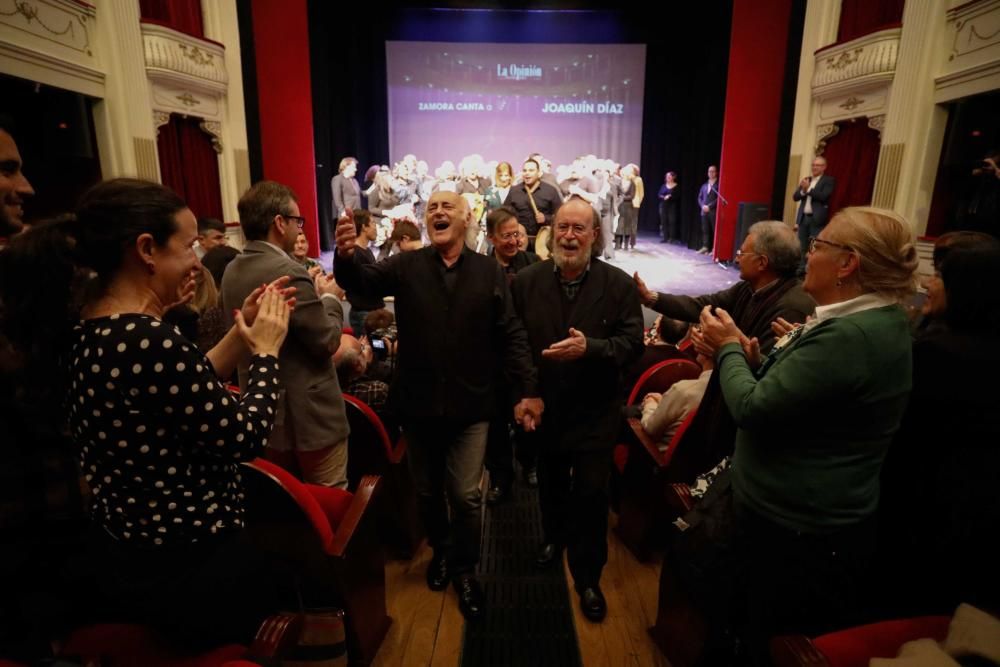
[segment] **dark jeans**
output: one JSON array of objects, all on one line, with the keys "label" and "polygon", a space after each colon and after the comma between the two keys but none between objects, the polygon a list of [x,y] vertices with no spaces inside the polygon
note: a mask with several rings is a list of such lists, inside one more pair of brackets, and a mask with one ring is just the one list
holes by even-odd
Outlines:
[{"label": "dark jeans", "polygon": [[701,227],[702,246],[710,250],[713,249],[714,239],[715,211],[708,213],[702,213],[700,217]]},{"label": "dark jeans", "polygon": [[680,236],[679,221],[676,207],[672,205],[662,204],[659,209],[661,228],[661,239],[664,241],[671,241],[680,240]]},{"label": "dark jeans", "polygon": [[545,538],[545,542],[566,546],[569,567],[578,590],[598,584],[608,555],[607,538],[609,502],[607,488],[612,462],[612,449],[606,448],[594,451],[558,452],[539,452],[539,493]]},{"label": "dark jeans", "polygon": [[514,479],[514,467],[513,462],[515,458],[524,470],[536,467],[537,457],[534,433],[527,433],[515,425],[512,431],[510,422],[506,419],[496,418],[490,422],[486,451],[485,464],[491,478],[491,486],[496,486],[508,490]]},{"label": "dark jeans", "polygon": [[465,423],[433,418],[410,422],[404,425],[404,433],[407,439],[409,467],[417,490],[419,510],[428,535],[429,542],[436,554],[444,553],[450,561],[452,574],[472,573],[479,559],[481,531],[481,495],[479,486],[487,440],[488,422]]}]

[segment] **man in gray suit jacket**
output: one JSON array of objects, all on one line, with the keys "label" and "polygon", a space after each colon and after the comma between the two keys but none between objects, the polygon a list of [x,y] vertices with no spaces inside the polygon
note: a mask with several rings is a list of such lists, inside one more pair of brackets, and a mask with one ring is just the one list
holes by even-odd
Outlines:
[{"label": "man in gray suit jacket", "polygon": [[344,214],[347,208],[353,209],[362,208],[361,201],[361,189],[356,178],[357,164],[357,159],[353,157],[345,157],[340,162],[338,175],[333,177],[331,184],[333,204],[332,216],[335,224],[337,219]]},{"label": "man in gray suit jacket", "polygon": [[[306,482],[343,488],[347,487],[347,439],[349,432],[343,400],[333,361],[333,355],[339,345],[343,321],[343,310],[334,293],[335,284],[331,276],[318,275],[312,279],[304,267],[289,256],[304,221],[294,193],[286,186],[270,181],[263,181],[256,184],[242,196],[238,204],[241,223],[248,242],[243,253],[231,262],[224,275],[221,290],[226,313],[230,312],[255,288],[285,275],[290,277],[289,287],[295,287],[296,304],[289,323],[289,333],[279,355],[279,371],[283,389],[268,447],[276,454],[279,461],[292,467],[297,463]],[[245,363],[240,366],[241,390],[253,391],[246,387]]]}]

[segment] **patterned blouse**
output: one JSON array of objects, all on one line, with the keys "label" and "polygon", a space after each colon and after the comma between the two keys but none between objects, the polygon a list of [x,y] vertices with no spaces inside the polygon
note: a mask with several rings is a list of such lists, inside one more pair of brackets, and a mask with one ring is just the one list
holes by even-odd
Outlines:
[{"label": "patterned blouse", "polygon": [[175,328],[145,314],[122,314],[82,321],[76,328],[71,360],[71,387],[68,406],[71,432],[79,451],[82,469],[93,494],[92,518],[115,539],[150,548],[190,544],[218,533],[242,528],[243,496],[238,462],[254,458],[266,444],[279,387],[277,358],[267,355],[256,355],[250,367],[250,382],[242,398],[234,397],[216,375],[210,361]]}]

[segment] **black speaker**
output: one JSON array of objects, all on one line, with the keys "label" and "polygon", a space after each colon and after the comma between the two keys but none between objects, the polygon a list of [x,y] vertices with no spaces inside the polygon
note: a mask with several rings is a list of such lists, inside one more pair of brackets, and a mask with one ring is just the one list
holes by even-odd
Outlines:
[{"label": "black speaker", "polygon": [[735,260],[736,251],[741,247],[752,225],[757,222],[769,219],[770,215],[769,205],[767,203],[753,202],[739,202],[738,207],[738,217],[734,235],[733,256]]}]

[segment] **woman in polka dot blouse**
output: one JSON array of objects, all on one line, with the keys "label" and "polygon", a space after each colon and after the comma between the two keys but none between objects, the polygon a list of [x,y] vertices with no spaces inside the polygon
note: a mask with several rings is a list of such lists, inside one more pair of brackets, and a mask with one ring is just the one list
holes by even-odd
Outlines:
[{"label": "woman in polka dot blouse", "polygon": [[[272,564],[249,546],[243,531],[243,495],[238,464],[261,453],[269,434],[279,386],[277,357],[294,303],[280,281],[254,291],[235,315],[236,323],[216,347],[203,352],[160,318],[166,310],[189,297],[195,272],[202,269],[192,247],[198,234],[195,216],[175,193],[157,184],[119,178],[96,185],[82,198],[76,217],[41,224],[15,240],[5,252],[3,301],[10,316],[4,322],[12,341],[44,366],[46,357],[67,390],[66,418],[92,498],[97,595],[116,599],[119,611],[193,636],[206,631],[222,638],[240,639],[271,611],[267,590],[260,590],[260,599],[239,599],[247,581],[273,570]],[[229,377],[240,360],[250,358],[251,383],[243,397],[233,397],[218,377]],[[20,270],[22,276],[48,276],[11,285],[9,272]],[[85,298],[77,299],[74,283],[86,282]],[[45,268],[29,272],[32,261],[44,262]]]}]

